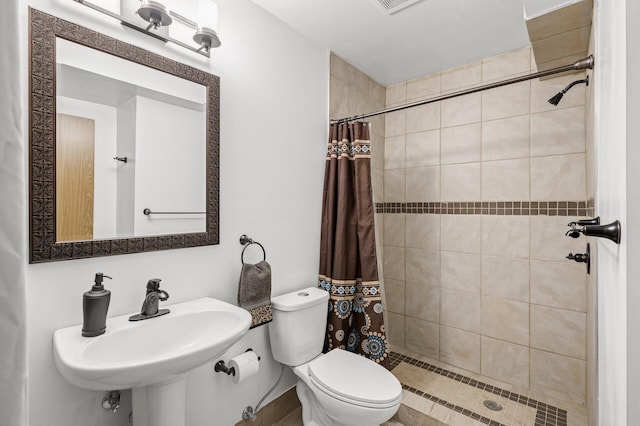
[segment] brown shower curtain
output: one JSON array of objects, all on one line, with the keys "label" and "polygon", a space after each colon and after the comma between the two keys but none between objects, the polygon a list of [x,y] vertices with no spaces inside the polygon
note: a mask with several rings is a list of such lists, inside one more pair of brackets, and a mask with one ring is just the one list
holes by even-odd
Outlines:
[{"label": "brown shower curtain", "polygon": [[384,326],[380,283],[378,277],[371,178],[369,124],[364,122],[331,124],[329,139],[324,184],[319,281],[319,285],[330,293],[325,351],[339,348],[360,354],[389,368],[388,353],[389,349]]}]

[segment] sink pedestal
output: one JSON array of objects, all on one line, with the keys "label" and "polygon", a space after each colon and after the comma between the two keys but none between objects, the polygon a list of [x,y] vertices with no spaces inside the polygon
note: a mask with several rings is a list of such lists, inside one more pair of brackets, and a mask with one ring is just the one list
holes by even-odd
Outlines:
[{"label": "sink pedestal", "polygon": [[188,375],[187,374],[175,381],[168,383],[151,385],[132,389],[133,422],[133,426],[184,426],[186,419],[186,402]]}]

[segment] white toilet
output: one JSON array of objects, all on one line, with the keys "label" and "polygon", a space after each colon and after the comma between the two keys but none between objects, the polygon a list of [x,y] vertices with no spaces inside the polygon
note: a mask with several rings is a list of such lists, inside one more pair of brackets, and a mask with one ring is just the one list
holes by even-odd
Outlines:
[{"label": "white toilet", "polygon": [[275,360],[290,367],[298,377],[297,393],[302,405],[303,413],[303,422],[305,426],[360,426],[379,425],[390,419],[397,411],[401,403],[402,391],[400,382],[385,368],[359,355],[338,349],[322,354],[327,317],[327,302],[329,295],[326,291],[315,287],[305,289],[272,298],[273,321],[269,325],[270,338],[273,355]]}]

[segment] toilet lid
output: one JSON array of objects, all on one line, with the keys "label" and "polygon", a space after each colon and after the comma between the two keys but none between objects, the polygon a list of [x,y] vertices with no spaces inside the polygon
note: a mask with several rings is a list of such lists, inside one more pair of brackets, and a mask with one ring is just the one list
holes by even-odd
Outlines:
[{"label": "toilet lid", "polygon": [[392,405],[400,400],[402,392],[401,385],[395,376],[383,367],[359,355],[339,349],[335,349],[309,363],[308,370],[313,383],[317,385],[323,391],[340,399],[368,405]]}]

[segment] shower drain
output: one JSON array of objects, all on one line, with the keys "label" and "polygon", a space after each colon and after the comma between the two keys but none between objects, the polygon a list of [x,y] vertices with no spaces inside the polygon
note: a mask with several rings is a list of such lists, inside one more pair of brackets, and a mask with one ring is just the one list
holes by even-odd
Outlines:
[{"label": "shower drain", "polygon": [[483,403],[484,406],[489,409],[495,411],[500,411],[503,409],[502,405],[495,401],[491,400],[485,400]]}]

